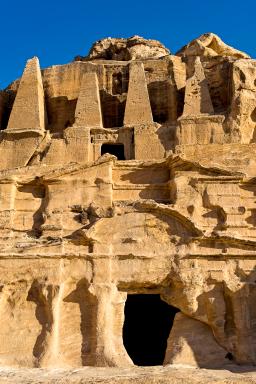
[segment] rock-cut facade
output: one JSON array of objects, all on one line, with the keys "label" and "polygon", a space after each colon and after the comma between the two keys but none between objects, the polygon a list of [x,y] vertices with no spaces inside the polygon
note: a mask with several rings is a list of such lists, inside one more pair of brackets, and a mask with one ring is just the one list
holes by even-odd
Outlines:
[{"label": "rock-cut facade", "polygon": [[[28,60],[22,76],[0,93],[0,366],[37,367],[126,366],[154,364],[187,364],[198,367],[219,368],[231,363],[249,365],[256,363],[256,62],[247,55],[225,44],[215,34],[205,34],[194,40],[173,56],[160,42],[135,36],[129,39],[104,39],[95,43],[87,57],[77,57],[69,64],[40,69],[38,58]],[[167,324],[162,342],[160,360],[154,360],[154,355],[160,356],[157,345],[149,358],[136,329],[140,322],[139,307],[148,308],[144,324],[150,341],[163,325],[150,321],[161,317]],[[170,310],[166,315],[155,309],[155,300]],[[136,342],[143,361],[136,357]]]}]

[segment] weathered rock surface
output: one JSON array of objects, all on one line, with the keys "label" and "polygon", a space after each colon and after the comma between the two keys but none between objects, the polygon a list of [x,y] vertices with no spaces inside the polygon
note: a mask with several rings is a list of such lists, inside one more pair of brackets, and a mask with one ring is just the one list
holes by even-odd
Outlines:
[{"label": "weathered rock surface", "polygon": [[256,383],[256,375],[253,367],[248,367],[248,371],[230,365],[230,371],[226,370],[218,370],[196,369],[183,365],[175,365],[163,367],[135,367],[126,369],[114,368],[81,368],[69,370],[65,369],[56,369],[52,370],[46,369],[1,369],[0,374],[0,384],[36,384],[40,383],[55,384],[93,384],[97,383],[104,384],[128,384],[132,383],[141,384],[210,384],[251,384]]},{"label": "weathered rock surface", "polygon": [[[255,60],[223,43],[216,35],[206,34],[189,44],[177,55],[172,55],[158,42],[137,37],[129,39],[104,39],[94,44],[89,56],[66,65],[49,67],[40,72],[38,59],[29,60],[22,77],[0,93],[0,314],[2,321],[0,329],[0,366],[21,368],[0,371],[0,377],[8,384],[20,380],[33,383],[38,371],[40,381],[92,382],[206,382],[246,383],[255,380],[254,375],[221,371],[190,370],[170,366],[174,364],[188,364],[195,367],[220,369],[243,366],[250,371],[256,363],[256,250],[256,174],[256,72]],[[141,316],[150,311],[139,330],[138,310],[142,308]],[[151,364],[168,364],[165,368],[133,368]],[[74,367],[110,367],[101,371]],[[141,300],[136,306],[131,298]],[[31,367],[46,369],[33,371]]]},{"label": "weathered rock surface", "polygon": [[170,51],[159,42],[156,40],[149,40],[139,36],[134,36],[126,39],[122,38],[106,38],[99,41],[93,44],[89,53],[88,59],[102,59],[122,61],[126,61],[140,59],[148,59],[159,58],[166,55],[170,54]]},{"label": "weathered rock surface", "polygon": [[238,50],[224,43],[216,34],[210,33],[206,33],[192,41],[187,45],[177,52],[178,55],[187,56],[205,56],[209,57],[218,56],[223,56],[232,57],[238,59],[250,58],[250,56],[245,53]]}]

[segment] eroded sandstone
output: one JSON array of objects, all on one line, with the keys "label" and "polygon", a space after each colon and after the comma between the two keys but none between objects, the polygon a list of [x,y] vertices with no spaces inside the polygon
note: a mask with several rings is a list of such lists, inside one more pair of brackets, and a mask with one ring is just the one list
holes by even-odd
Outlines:
[{"label": "eroded sandstone", "polygon": [[[0,366],[70,369],[83,366],[128,368],[136,365],[163,364],[188,364],[196,367],[213,368],[256,364],[256,314],[254,306],[256,291],[256,234],[255,175],[256,81],[255,60],[223,43],[216,35],[207,34],[193,41],[175,56],[158,42],[135,37],[128,39],[106,39],[94,44],[87,58],[81,58],[69,64],[40,70],[38,58],[28,61],[22,77],[0,93],[1,155],[0,168],[0,310],[2,322],[0,329]],[[130,328],[129,316],[136,316],[136,308],[128,310],[129,297],[144,299],[152,297],[152,314],[145,319],[145,328],[149,327],[148,340],[153,341],[154,326],[150,321],[162,316],[161,303],[167,303],[171,312],[166,336],[161,345],[161,359],[156,345],[145,347],[135,326]],[[130,337],[141,352],[137,358],[126,342]],[[131,335],[123,335],[127,326]],[[153,296],[159,308],[153,306]]]}]

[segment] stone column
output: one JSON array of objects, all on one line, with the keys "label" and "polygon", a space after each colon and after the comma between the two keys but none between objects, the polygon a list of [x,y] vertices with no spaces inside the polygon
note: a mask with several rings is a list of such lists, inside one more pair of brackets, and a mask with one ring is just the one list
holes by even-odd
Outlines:
[{"label": "stone column", "polygon": [[38,58],[35,57],[29,60],[28,60],[21,79],[8,124],[7,132],[11,133],[15,132],[34,131],[41,134],[44,133],[45,127],[45,112],[44,93],[41,73]]},{"label": "stone column", "polygon": [[13,221],[15,210],[15,202],[16,188],[15,183],[10,180],[10,181],[5,182],[0,184],[0,240],[1,242],[1,238],[5,238],[11,236],[11,234],[13,227]]},{"label": "stone column", "polygon": [[90,128],[97,127],[103,127],[101,107],[99,90],[98,79],[96,73],[90,72],[84,74],[83,77],[79,94],[76,107],[75,114],[75,126]]},{"label": "stone column", "polygon": [[[44,223],[41,227],[42,231],[42,237],[47,238],[58,239],[62,237],[63,233],[63,214],[62,201],[63,195],[62,197],[61,193],[63,189],[63,184],[60,182],[54,182],[50,184],[46,184],[45,188],[46,188],[45,204],[43,213],[44,219]],[[56,251],[57,253],[57,249],[55,246]]]},{"label": "stone column", "polygon": [[129,85],[128,89],[126,105],[124,119],[124,125],[135,125],[152,124],[153,120],[147,85],[144,69],[143,63],[139,62],[131,62],[130,66],[129,79]]},{"label": "stone column", "polygon": [[185,91],[185,98],[184,105],[183,116],[192,115],[209,114],[213,114],[214,111],[209,91],[208,85],[200,59],[200,57],[196,57],[194,67],[194,72],[193,76],[187,79]]},{"label": "stone column", "polygon": [[94,278],[90,290],[97,298],[97,309],[95,342],[95,366],[119,366],[121,367],[133,365],[123,345],[122,332],[124,317],[124,308],[126,296],[126,293],[120,292],[118,290],[115,283],[111,281],[111,276],[112,262],[111,258],[107,256],[108,257],[98,257],[93,259],[94,269]]},{"label": "stone column", "polygon": [[44,93],[41,73],[38,58],[34,57],[28,61],[22,76],[10,116],[7,128],[2,132],[3,138],[1,145],[1,151],[2,159],[0,168],[5,169],[14,168],[29,165],[45,134],[45,125],[46,117],[45,110]]},{"label": "stone column", "polygon": [[80,163],[87,162],[94,159],[93,152],[93,145],[90,141],[90,128],[103,128],[101,105],[97,73],[91,72],[86,72],[83,76],[75,112],[75,120],[74,125],[65,131],[65,137],[67,141],[68,150],[71,154],[73,160]]}]

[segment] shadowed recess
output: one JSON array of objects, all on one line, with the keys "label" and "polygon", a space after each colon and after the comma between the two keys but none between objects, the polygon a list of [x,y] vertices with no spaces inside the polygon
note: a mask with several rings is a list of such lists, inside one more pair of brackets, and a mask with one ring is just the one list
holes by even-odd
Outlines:
[{"label": "shadowed recess", "polygon": [[127,300],[125,306],[125,320],[123,330],[123,337],[124,345],[129,355],[135,364],[141,366],[145,366],[162,365],[164,360],[168,337],[170,332],[177,309],[162,301],[159,294],[133,294],[127,296]]},{"label": "shadowed recess", "polygon": [[122,144],[103,144],[101,147],[101,155],[102,155],[106,153],[112,154],[112,155],[116,156],[118,160],[125,160],[124,151],[124,145]]}]

